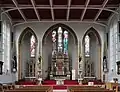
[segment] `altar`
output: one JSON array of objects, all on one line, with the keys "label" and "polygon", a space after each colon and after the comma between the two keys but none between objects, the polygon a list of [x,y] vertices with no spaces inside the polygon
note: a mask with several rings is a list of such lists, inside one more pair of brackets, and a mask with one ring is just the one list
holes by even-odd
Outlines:
[{"label": "altar", "polygon": [[58,54],[52,56],[51,70],[50,73],[50,79],[54,79],[54,80],[58,79],[62,80],[60,79],[70,79],[70,74],[69,63],[69,59],[68,55],[63,55],[65,54],[58,52],[60,53],[56,53]]},{"label": "altar", "polygon": [[66,79],[55,79],[56,81],[56,85],[64,85],[64,80]]}]

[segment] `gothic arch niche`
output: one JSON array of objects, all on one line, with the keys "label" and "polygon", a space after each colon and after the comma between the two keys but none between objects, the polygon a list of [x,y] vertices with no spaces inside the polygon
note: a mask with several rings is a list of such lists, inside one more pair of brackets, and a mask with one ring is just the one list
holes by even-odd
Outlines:
[{"label": "gothic arch niche", "polygon": [[36,55],[37,51],[36,48],[37,50],[37,45],[38,41],[36,36],[34,32],[31,28],[27,27],[28,28],[24,29],[19,38],[19,52],[18,67],[19,65],[18,70],[18,76],[19,78],[17,79],[21,79],[25,77],[34,77],[36,76],[35,71],[36,73],[35,69],[36,65]]},{"label": "gothic arch niche", "polygon": [[101,41],[99,33],[92,27],[85,33],[85,34],[83,38],[83,58],[84,62],[83,63],[84,69],[83,76],[86,77],[94,77],[98,79],[101,79]]},{"label": "gothic arch niche", "polygon": [[[42,66],[44,66],[43,69],[42,73],[43,77],[43,78],[47,79],[45,78],[50,78],[50,75],[49,77],[51,70],[52,72],[52,59],[53,53],[54,51],[52,50],[55,50],[53,47],[54,40],[53,42],[54,36],[51,34],[56,34],[56,45],[54,44],[56,48],[56,53],[57,52],[59,52],[59,46],[58,42],[59,44],[58,38],[59,40],[59,34],[58,30],[61,30],[62,34],[61,32],[62,42],[61,41],[62,45],[60,48],[62,47],[63,56],[65,54],[65,50],[63,49],[66,49],[69,59],[69,65],[68,65],[70,73],[71,75],[71,70],[74,69],[76,69],[76,65],[75,61],[77,61],[77,56],[78,58],[77,52],[78,54],[77,50],[78,51],[77,47],[78,41],[76,35],[72,29],[67,26],[63,24],[59,23],[60,24],[56,24],[49,28],[45,33],[42,40],[42,50],[43,62]],[[68,48],[64,48],[64,37],[65,39],[64,35],[65,31],[68,35]],[[77,69],[76,72],[77,74]]]}]

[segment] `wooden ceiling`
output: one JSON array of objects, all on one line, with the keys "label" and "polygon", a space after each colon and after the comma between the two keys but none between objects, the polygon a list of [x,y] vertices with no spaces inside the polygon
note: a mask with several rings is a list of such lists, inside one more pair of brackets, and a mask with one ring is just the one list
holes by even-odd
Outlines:
[{"label": "wooden ceiling", "polygon": [[114,13],[119,13],[115,10],[119,7],[120,1],[120,0],[0,0],[0,5],[2,8],[2,13],[6,13],[12,20],[14,23],[17,22],[35,21],[76,21],[81,22],[88,21],[98,22],[103,21],[103,22],[108,20],[110,16]]}]

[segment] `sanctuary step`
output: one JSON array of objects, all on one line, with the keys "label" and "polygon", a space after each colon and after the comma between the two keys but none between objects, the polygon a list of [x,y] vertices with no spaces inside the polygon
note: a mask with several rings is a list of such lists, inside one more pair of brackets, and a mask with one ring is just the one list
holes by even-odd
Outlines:
[{"label": "sanctuary step", "polygon": [[56,80],[45,80],[44,82],[43,80],[43,85],[56,85]]},{"label": "sanctuary step", "polygon": [[64,85],[78,85],[79,84],[77,80],[64,80]]}]

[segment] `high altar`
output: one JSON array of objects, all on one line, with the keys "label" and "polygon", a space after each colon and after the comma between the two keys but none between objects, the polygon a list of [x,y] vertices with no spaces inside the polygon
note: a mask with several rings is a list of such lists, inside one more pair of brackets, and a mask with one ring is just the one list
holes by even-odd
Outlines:
[{"label": "high altar", "polygon": [[52,56],[51,70],[50,75],[50,79],[70,79],[70,74],[69,63],[69,59],[68,55],[66,55],[60,52],[56,53],[58,54]]}]

